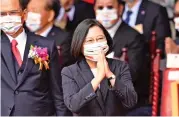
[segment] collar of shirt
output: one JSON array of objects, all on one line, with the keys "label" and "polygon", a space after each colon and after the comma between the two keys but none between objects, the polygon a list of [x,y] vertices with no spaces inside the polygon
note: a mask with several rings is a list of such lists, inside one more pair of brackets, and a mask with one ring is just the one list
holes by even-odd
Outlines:
[{"label": "collar of shirt", "polygon": [[129,25],[133,27],[134,25],[135,27],[136,22],[139,9],[142,2],[142,0],[138,0],[138,2],[130,9],[126,3],[125,6],[125,10],[123,14],[123,19],[124,21],[127,17],[127,13],[129,10],[133,12],[132,13],[130,17]]},{"label": "collar of shirt", "polygon": [[49,26],[51,27],[48,27],[45,31],[40,34],[40,36],[47,37],[47,36],[51,30],[53,26]]},{"label": "collar of shirt", "polygon": [[107,29],[108,33],[110,34],[111,38],[113,38],[116,32],[120,25],[122,21],[120,18],[117,23],[112,27],[109,29]]},{"label": "collar of shirt", "polygon": [[14,38],[15,40],[16,40],[18,44],[17,47],[20,53],[21,57],[22,61],[23,60],[25,48],[27,40],[27,36],[24,30],[22,30],[24,31],[15,38],[11,37],[10,35],[7,35],[11,43]]},{"label": "collar of shirt", "polygon": [[[75,11],[75,6],[73,5],[72,7],[67,13],[69,20],[72,21],[74,17]],[[62,7],[61,6],[59,13],[59,14],[56,20],[59,21],[61,21],[65,13],[65,9]]]}]

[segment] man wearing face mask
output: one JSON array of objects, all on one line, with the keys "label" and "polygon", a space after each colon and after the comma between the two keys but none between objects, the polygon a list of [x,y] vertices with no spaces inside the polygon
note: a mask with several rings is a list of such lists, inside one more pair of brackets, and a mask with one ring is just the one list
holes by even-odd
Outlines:
[{"label": "man wearing face mask", "polygon": [[165,47],[166,53],[179,53],[179,0],[177,0],[175,5],[174,14],[174,20],[176,32],[176,38],[174,42],[173,39],[169,38],[171,37],[166,38],[165,45],[166,43]]},{"label": "man wearing face mask", "polygon": [[[143,36],[136,31],[125,23],[125,22],[122,21],[120,15],[122,11],[122,7],[121,2],[120,0],[97,0],[95,1],[95,5],[94,7],[96,15],[96,19],[106,28],[110,35],[113,39],[114,44],[113,45],[113,52],[108,55],[107,57],[112,58],[116,58],[114,57],[120,58],[122,55],[122,50],[123,48],[127,48],[128,50],[127,55],[131,73],[133,80],[134,86],[139,96],[139,100],[141,101],[142,100],[144,101],[146,99],[141,99],[141,97],[145,97],[140,90],[146,88],[143,85],[144,82],[141,82],[141,72],[145,69],[143,65],[144,65],[144,50],[143,52],[144,47],[144,43]],[[144,76],[142,79],[144,79],[146,80]]]},{"label": "man wearing face mask", "polygon": [[50,38],[56,41],[57,48],[60,56],[62,60],[60,61],[62,66],[62,67],[67,66],[73,63],[74,61],[74,60],[70,53],[71,38],[71,34],[68,33],[59,28],[54,25],[53,24],[56,17],[58,16],[60,7],[59,2],[58,0],[28,0],[27,10],[26,27],[32,32],[33,32],[38,35],[45,37]]},{"label": "man wearing face mask", "polygon": [[58,53],[54,41],[49,38],[48,40],[40,36],[35,35],[29,32],[26,33],[23,27],[24,19],[25,8],[23,5],[24,0],[1,0],[0,9],[1,16],[1,20],[0,25],[2,33],[1,38],[1,95],[1,115],[4,116],[51,116],[56,115],[61,116],[68,115],[66,106],[64,104],[63,99],[63,95],[61,85],[61,76],[59,71],[61,70],[58,58]]}]

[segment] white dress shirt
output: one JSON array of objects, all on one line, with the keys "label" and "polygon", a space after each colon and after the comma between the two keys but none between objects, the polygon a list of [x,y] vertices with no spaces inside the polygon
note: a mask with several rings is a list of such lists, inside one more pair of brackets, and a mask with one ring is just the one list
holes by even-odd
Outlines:
[{"label": "white dress shirt", "polygon": [[51,27],[48,27],[45,31],[40,34],[40,36],[47,37],[47,36],[51,30],[53,26],[49,26]]},{"label": "white dress shirt", "polygon": [[[70,21],[72,21],[74,17],[75,11],[75,6],[73,5],[70,10],[70,11],[67,12],[68,17]],[[58,15],[56,20],[59,21],[61,21],[65,13],[65,9],[62,7],[61,6],[59,13],[59,15]]]},{"label": "white dress shirt", "polygon": [[93,74],[95,78],[97,74],[97,68],[94,68],[92,69],[91,70]]},{"label": "white dress shirt", "polygon": [[122,18],[124,21],[127,17],[127,13],[129,10],[133,12],[132,13],[130,17],[129,25],[132,27],[134,27],[136,24],[136,22],[139,10],[140,6],[142,2],[142,0],[138,0],[138,2],[130,9],[127,4],[125,4],[125,8]]},{"label": "white dress shirt", "polygon": [[[95,68],[91,69],[92,72],[94,77],[97,77],[97,68]],[[100,87],[100,83],[98,87],[99,89]]]},{"label": "white dress shirt", "polygon": [[[107,29],[107,30],[111,37],[113,39],[117,30],[121,24],[122,22],[122,20],[120,18],[117,23],[112,27],[109,29]],[[106,57],[109,58],[113,58],[114,56],[114,52],[109,53]]]},{"label": "white dress shirt", "polygon": [[18,44],[17,47],[20,53],[22,61],[23,61],[25,48],[26,47],[27,37],[27,36],[24,30],[22,30],[24,31],[15,38],[11,37],[10,35],[7,35],[11,43],[14,38],[15,40],[16,40]]}]

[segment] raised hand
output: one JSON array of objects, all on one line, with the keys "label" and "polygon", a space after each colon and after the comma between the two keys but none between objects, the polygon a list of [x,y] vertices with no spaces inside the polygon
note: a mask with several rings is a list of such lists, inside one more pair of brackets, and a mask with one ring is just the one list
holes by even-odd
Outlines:
[{"label": "raised hand", "polygon": [[104,52],[102,50],[101,52],[100,50],[98,59],[97,64],[97,74],[95,78],[91,81],[92,86],[94,90],[95,92],[99,86],[99,85],[101,82],[105,77],[105,72],[104,61],[104,57],[103,56]]},{"label": "raised hand", "polygon": [[174,39],[172,39],[169,37],[167,37],[165,41],[165,50],[167,54],[171,53],[175,54],[179,53],[179,47],[177,47],[177,46],[173,40]]},{"label": "raised hand", "polygon": [[109,67],[108,63],[104,54],[102,55],[104,64],[105,74],[106,79],[107,78],[111,78],[113,75],[113,79],[110,80],[110,83],[113,88],[115,84],[115,77],[114,79],[115,76],[111,71]]},{"label": "raised hand", "polygon": [[102,80],[105,76],[105,71],[104,58],[104,52],[102,49],[99,53],[99,55],[97,63],[97,77],[101,79]]}]

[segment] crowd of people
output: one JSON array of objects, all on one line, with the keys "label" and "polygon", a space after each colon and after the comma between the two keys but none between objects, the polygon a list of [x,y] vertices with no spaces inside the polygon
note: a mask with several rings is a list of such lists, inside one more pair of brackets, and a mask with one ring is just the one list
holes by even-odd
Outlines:
[{"label": "crowd of people", "polygon": [[161,50],[161,59],[166,60],[166,54],[179,54],[179,0],[158,0],[159,4],[151,0],[72,0],[1,0],[0,8],[1,16],[0,26],[1,30],[1,115],[4,116],[116,116],[123,115],[138,116],[152,115],[149,92],[150,88],[151,68],[151,40],[154,33],[156,38],[154,47]]}]

